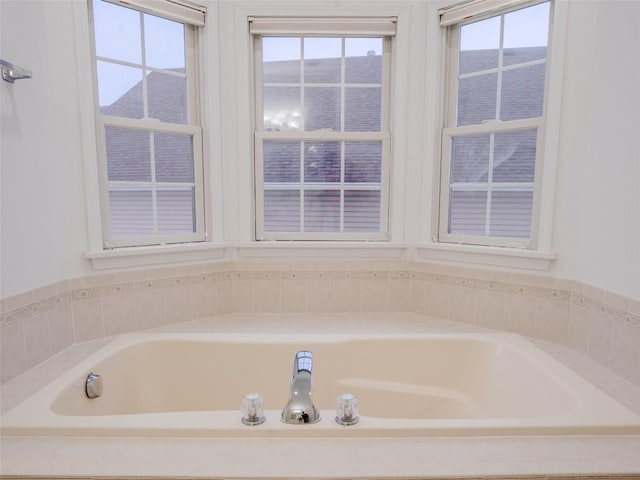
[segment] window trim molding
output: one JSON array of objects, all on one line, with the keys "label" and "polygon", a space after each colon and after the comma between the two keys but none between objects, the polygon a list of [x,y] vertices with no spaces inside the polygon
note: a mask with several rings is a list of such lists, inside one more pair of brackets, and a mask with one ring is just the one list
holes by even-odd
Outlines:
[{"label": "window trim molding", "polygon": [[192,243],[156,246],[122,248],[113,250],[88,251],[83,254],[84,258],[91,262],[93,270],[100,271],[119,270],[129,268],[189,262],[212,262],[247,259],[345,260],[355,259],[425,261],[466,266],[495,267],[516,271],[549,271],[557,256],[556,252],[545,252],[497,247],[437,244],[433,245],[348,241],[291,241],[289,242],[255,242],[231,244],[225,243]]},{"label": "window trim molding", "polygon": [[[148,118],[136,119],[101,114],[97,105],[98,92],[97,61],[92,11],[88,1],[74,2],[73,11],[83,21],[76,21],[76,48],[83,44],[87,45],[81,55],[78,51],[78,75],[81,92],[80,113],[83,120],[89,116],[89,107],[86,103],[91,102],[91,122],[82,122],[85,157],[85,172],[87,191],[87,210],[90,251],[192,242],[207,241],[207,222],[206,205],[208,193],[205,184],[205,152],[203,128],[204,107],[201,92],[202,76],[203,42],[200,27],[204,25],[205,7],[199,7],[192,3],[179,4],[171,1],[160,3],[143,0],[139,3],[104,0],[124,8],[131,8],[142,13],[162,16],[183,24],[185,29],[185,69],[187,73],[188,115],[187,124],[174,124]],[[109,183],[107,169],[105,130],[107,126],[139,130],[151,133],[158,132],[190,135],[193,139],[193,152],[195,232],[183,234],[160,234],[128,237],[121,239],[110,235]],[[184,18],[180,15],[167,15],[163,8],[168,5],[169,10],[199,12],[201,21],[188,16]],[[78,42],[77,38],[87,38],[89,42]],[[88,63],[85,74],[83,66],[88,59]],[[97,199],[98,209],[93,209]],[[100,211],[100,215],[90,215]],[[91,146],[94,150],[88,155]],[[90,88],[85,87],[88,80]],[[93,128],[91,133],[84,132]],[[157,182],[141,182],[147,184]]]},{"label": "window trim molding", "polygon": [[425,260],[438,262],[453,263],[467,266],[476,265],[491,267],[507,268],[517,270],[525,270],[548,271],[557,257],[557,252],[527,250],[519,248],[461,244],[433,243],[431,244],[420,244],[412,246],[412,253],[411,257],[417,260]]},{"label": "window trim molding", "polygon": [[185,262],[207,262],[228,259],[229,245],[222,243],[215,244],[206,242],[197,243],[125,247],[112,250],[96,250],[85,252],[82,257],[91,262],[93,270],[110,270]]},{"label": "window trim molding", "polygon": [[[250,17],[278,17],[283,16],[316,17],[362,17],[364,11],[369,16],[397,18],[397,32],[393,46],[394,64],[390,87],[395,109],[389,121],[395,136],[391,146],[394,162],[390,171],[390,187],[389,209],[393,218],[390,224],[390,242],[401,242],[410,237],[415,238],[411,231],[415,224],[406,220],[407,213],[405,209],[407,190],[397,186],[405,176],[408,165],[420,165],[420,158],[408,155],[408,145],[419,145],[422,141],[407,137],[406,128],[416,133],[415,138],[422,139],[423,133],[420,127],[423,112],[417,102],[409,103],[407,87],[419,82],[409,75],[409,64],[425,50],[409,48],[415,31],[420,39],[425,7],[412,1],[398,0],[393,2],[373,0],[365,5],[357,0],[346,0],[338,4],[322,2],[303,2],[288,0],[273,0],[269,2],[258,0],[244,0],[240,2],[220,2],[217,10],[219,21],[219,37],[228,43],[231,47],[218,49],[221,63],[227,74],[221,76],[221,89],[226,93],[220,96],[220,110],[225,112],[225,122],[221,122],[222,140],[220,152],[221,161],[226,177],[234,180],[223,185],[223,199],[225,206],[224,227],[226,241],[234,242],[248,242],[255,241],[253,159],[254,134],[252,130],[245,127],[254,121],[252,81],[253,77],[252,42],[248,21]],[[415,192],[417,182],[413,182],[410,188]],[[225,132],[234,132],[238,128],[239,134],[229,135]],[[228,72],[236,73],[232,81],[229,77]],[[422,93],[418,87],[420,101]]]},{"label": "window trim molding", "polygon": [[[566,26],[567,19],[566,2],[550,1],[549,31],[546,63],[543,111],[542,117],[504,122],[497,120],[475,125],[459,127],[451,126],[452,112],[451,98],[455,95],[453,75],[458,73],[452,53],[459,52],[455,35],[461,25],[545,2],[547,0],[499,0],[499,10],[485,0],[473,0],[449,7],[462,9],[469,8],[474,10],[472,19],[466,16],[455,22],[442,22],[442,13],[448,9],[441,4],[432,5],[432,10],[440,25],[442,47],[441,54],[442,78],[440,126],[439,137],[440,154],[435,167],[439,173],[434,180],[435,187],[432,223],[432,244],[442,244],[514,248],[549,251],[551,242],[551,226],[553,219],[553,191],[555,187],[555,170],[558,147],[559,118],[561,109],[561,97],[563,64],[557,60],[564,57],[565,28],[554,27],[556,18],[560,17]],[[531,227],[531,236],[525,239],[490,236],[461,235],[448,233],[448,174],[450,167],[450,142],[445,138],[452,138],[452,134],[492,133],[527,129],[527,127],[537,129],[535,178],[534,176]],[[553,96],[559,100],[554,102],[550,99],[553,88]],[[562,38],[557,38],[559,30]],[[550,142],[550,133],[554,134]]]},{"label": "window trim molding", "polygon": [[[374,132],[327,131],[323,130],[309,131],[268,131],[263,129],[262,120],[263,110],[262,85],[262,48],[261,39],[266,36],[277,36],[276,31],[263,34],[261,29],[252,30],[254,23],[262,19],[269,25],[279,26],[279,19],[288,25],[287,35],[303,38],[314,35],[302,30],[312,18],[268,17],[248,16],[249,32],[251,39],[253,62],[252,98],[253,102],[253,140],[254,220],[254,241],[289,241],[293,240],[316,241],[390,241],[390,181],[392,125],[391,97],[392,93],[392,73],[391,64],[393,53],[393,42],[397,21],[396,17],[390,17],[383,23],[393,26],[394,33],[375,33],[371,35],[382,37],[382,81],[380,85],[382,94],[380,131]],[[269,190],[264,183],[264,161],[262,144],[266,140],[293,141],[325,141],[343,143],[354,141],[380,141],[382,150],[380,186],[380,231],[374,232],[266,232],[264,226],[264,191]],[[361,31],[349,32],[349,26],[353,25],[360,28],[365,18],[361,17],[345,19],[340,25],[343,29],[339,33],[331,32],[326,35],[344,38],[361,36]],[[308,189],[304,180],[300,178],[297,189],[291,190],[300,192]],[[335,184],[336,190],[342,192],[348,189],[347,184],[341,181]],[[321,16],[319,20],[321,24],[330,27],[332,18]],[[302,21],[301,27],[294,33],[293,27],[298,19]]]},{"label": "window trim molding", "polygon": [[102,210],[100,197],[99,164],[97,157],[98,146],[97,139],[95,99],[97,95],[93,59],[95,48],[91,24],[93,19],[89,12],[88,2],[84,1],[71,3],[72,14],[74,18],[74,27],[76,61],[77,69],[76,73],[77,81],[81,137],[80,139],[83,157],[84,176],[88,246],[91,251],[103,250]]},{"label": "window trim molding", "polygon": [[[570,2],[553,0],[553,6],[550,25],[549,53],[547,59],[546,118],[544,132],[544,166],[539,170],[542,177],[538,221],[537,251],[550,252],[552,247],[557,166],[559,154],[562,100],[568,24],[569,20]],[[431,206],[426,213],[429,220],[424,222],[421,232],[422,244],[427,248],[442,245],[438,240],[440,180],[442,127],[444,123],[444,99],[442,93],[446,82],[447,42],[447,28],[440,28],[440,8],[461,3],[448,0],[440,0],[429,5],[427,9],[428,29],[432,47],[426,49],[425,61],[432,60],[426,63],[442,65],[440,71],[428,75],[427,80],[432,84],[437,85],[431,98],[426,98],[425,111],[434,111],[433,115],[427,118],[427,125],[433,124],[433,128],[426,131],[427,136],[432,135],[434,139],[434,150],[424,151],[428,158],[431,155],[439,160],[433,162],[432,174],[423,179],[431,185],[431,192],[426,192],[424,198]],[[520,4],[519,0],[512,0],[512,4]],[[452,247],[456,244],[447,244]]]},{"label": "window trim molding", "polygon": [[562,106],[562,97],[564,81],[564,69],[570,2],[551,0],[553,4],[549,26],[550,34],[547,62],[547,73],[545,93],[545,123],[542,135],[544,142],[543,155],[544,163],[537,173],[540,175],[537,226],[538,234],[536,241],[536,248],[540,251],[551,251],[554,214],[557,164],[559,153]]}]

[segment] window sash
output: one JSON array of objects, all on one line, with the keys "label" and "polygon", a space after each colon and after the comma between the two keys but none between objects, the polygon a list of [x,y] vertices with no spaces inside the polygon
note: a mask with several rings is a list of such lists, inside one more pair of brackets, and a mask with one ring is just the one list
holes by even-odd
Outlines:
[{"label": "window sash", "polygon": [[[514,120],[488,120],[482,123],[458,126],[457,121],[459,44],[461,26],[485,18],[503,15],[517,9],[524,8],[544,2],[539,0],[524,2],[517,2],[506,0],[501,2],[499,12],[494,1],[490,8],[485,0],[473,0],[460,6],[460,18],[450,16],[446,22],[442,21],[446,12],[441,10],[441,25],[448,25],[447,80],[447,92],[445,98],[445,121],[441,137],[440,196],[439,201],[438,240],[447,243],[524,248],[535,249],[538,229],[540,202],[540,184],[542,177],[542,154],[544,147],[543,133],[545,120],[547,81],[545,83],[543,116]],[[451,178],[453,138],[481,134],[493,136],[501,133],[522,131],[536,129],[536,148],[534,181],[509,183],[485,182],[479,184],[465,183],[452,183]],[[452,191],[480,191],[495,192],[522,191],[532,191],[532,206],[529,238],[495,236],[488,234],[491,224],[491,197],[486,204],[485,235],[449,233],[451,212],[450,195]],[[467,77],[495,71],[503,72],[514,69],[547,62],[549,56],[547,51],[546,59],[506,66],[501,65],[497,68],[460,76]],[[500,103],[500,92],[496,92],[496,101]]]},{"label": "window sash", "polygon": [[[167,124],[153,120],[141,120],[104,116],[98,119],[98,134],[99,166],[101,194],[101,213],[105,235],[104,244],[105,248],[111,248],[201,241],[205,239],[204,216],[204,193],[202,131],[201,127]],[[194,182],[163,182],[155,180],[149,181],[112,181],[108,180],[105,131],[106,127],[122,128],[151,133],[155,132],[191,136],[193,140]],[[163,191],[167,187],[184,187],[189,186],[194,188],[195,228],[194,233],[173,234],[133,235],[129,237],[112,235],[110,205],[109,196],[113,186],[119,185],[138,186],[142,188],[150,188]]]},{"label": "window sash", "polygon": [[[541,133],[542,118],[508,122],[496,122],[490,125],[484,124],[448,128],[443,130],[442,139],[442,157],[440,199],[439,236],[440,241],[450,243],[523,248],[531,248],[535,239],[538,204],[537,200],[540,170],[539,163],[540,149],[544,146]],[[452,138],[478,134],[485,134],[489,135],[502,133],[531,130],[533,126],[537,129],[536,144],[536,160],[535,177],[533,182],[501,182],[491,181],[474,183],[470,182],[455,183],[451,181]],[[533,194],[531,233],[530,238],[510,237],[504,237],[486,234],[481,236],[468,234],[449,233],[450,209],[450,195],[452,191],[518,192],[529,191]],[[487,232],[491,225],[491,210],[487,207],[485,227]],[[490,201],[486,206],[491,206]]]},{"label": "window sash", "polygon": [[[167,2],[144,2],[144,8],[135,8],[139,12],[162,16],[185,24],[185,74],[174,74],[186,77],[187,124],[176,124],[162,121],[152,118],[131,118],[106,115],[101,113],[98,103],[97,61],[102,59],[96,55],[95,46],[92,53],[95,85],[96,117],[96,135],[103,240],[103,247],[108,249],[122,247],[128,247],[202,241],[206,239],[205,224],[205,215],[203,147],[203,138],[198,105],[198,80],[196,74],[197,50],[197,31],[194,22],[173,18],[163,14],[162,6]],[[107,127],[113,127],[150,133],[161,133],[191,136],[193,148],[193,182],[188,185],[194,189],[194,232],[162,234],[158,233],[142,235],[118,236],[113,234],[110,201],[111,187],[126,184],[132,187],[137,185],[142,189],[150,189],[156,192],[165,190],[166,182],[159,182],[153,178],[151,182],[115,182],[109,180],[106,138]],[[154,192],[153,214],[154,222],[157,222],[157,202]],[[145,70],[167,73],[162,70],[144,65]],[[171,182],[171,186],[180,187],[187,186],[184,182]],[[128,1],[121,6],[130,8],[134,5]],[[111,59],[106,59],[112,63],[124,63]],[[122,4],[118,0],[109,3]],[[91,2],[88,3],[92,13]],[[151,163],[156,160],[152,156]]]},{"label": "window sash", "polygon": [[[342,142],[359,141],[363,137],[346,135],[330,137],[326,135],[313,138],[302,138],[296,135],[289,138],[282,136],[274,136],[273,132],[256,132],[255,150],[256,160],[255,164],[256,192],[256,240],[263,240],[388,240],[388,169],[390,142],[390,135],[380,134],[374,137],[382,143],[381,179],[380,183],[362,182],[347,182],[342,179],[338,182],[316,182],[306,181],[302,178],[295,182],[264,182],[263,141],[269,139],[317,142],[322,141]],[[344,192],[363,191],[380,191],[380,214],[379,221],[380,229],[376,232],[347,232],[343,231],[335,232],[279,232],[265,231],[265,214],[264,196],[266,191],[283,191],[298,192],[300,196],[300,218],[302,227],[304,215],[304,193],[311,191],[333,191],[340,192],[341,198],[341,206],[339,220],[341,228],[343,227],[345,206],[344,199]],[[374,136],[369,136],[369,141]],[[261,135],[267,133],[272,135]]]},{"label": "window sash", "polygon": [[[389,124],[390,64],[391,40],[389,36],[383,36],[382,63],[382,84],[366,84],[366,86],[381,86],[382,98],[381,124],[380,131],[372,132],[331,131],[323,130],[301,131],[264,131],[263,96],[262,91],[264,84],[262,76],[262,35],[254,35],[255,107],[254,162],[255,190],[255,238],[259,240],[389,240],[389,202],[388,198],[389,182],[389,166],[391,138]],[[377,141],[382,143],[381,173],[380,184],[348,183],[343,181],[332,183],[306,182],[302,178],[297,182],[271,184],[264,182],[264,158],[263,145],[266,140],[309,142],[338,142]],[[265,232],[265,210],[264,199],[265,191],[282,190],[301,192],[300,217],[302,227],[304,215],[303,192],[323,190],[341,191],[340,229],[343,227],[345,205],[343,196],[345,191],[380,191],[380,229],[376,232]],[[345,38],[351,37],[351,31],[344,30],[330,36]],[[309,36],[306,31],[302,33],[298,24],[298,30],[290,36],[305,38]],[[322,83],[323,88],[334,84]],[[335,86],[343,86],[345,83],[339,83]],[[314,84],[304,83],[305,87]],[[342,108],[341,115],[346,114]]]}]

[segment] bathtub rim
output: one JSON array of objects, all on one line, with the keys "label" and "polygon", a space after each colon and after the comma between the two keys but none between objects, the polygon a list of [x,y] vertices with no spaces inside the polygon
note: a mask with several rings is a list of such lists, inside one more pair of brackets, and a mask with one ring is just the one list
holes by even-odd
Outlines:
[{"label": "bathtub rim", "polygon": [[[153,428],[148,424],[163,414],[125,415],[129,417],[147,417],[144,421],[125,429],[111,428],[106,424],[110,416],[106,414],[100,422],[105,425],[79,429],[73,426],[66,427],[59,425],[49,428],[36,423],[17,425],[11,421],[16,414],[23,415],[26,409],[41,407],[46,398],[55,398],[79,376],[86,373],[88,363],[98,363],[126,347],[150,341],[173,339],[200,342],[213,340],[242,343],[262,343],[275,340],[284,344],[301,344],[301,333],[203,333],[149,332],[135,332],[117,337],[29,397],[1,416],[0,436],[38,437],[59,435],[72,437],[95,436],[113,437],[130,436],[216,438],[266,438],[275,436],[282,438],[388,437],[542,435],[640,435],[640,415],[617,401],[519,334],[502,332],[446,333],[400,333],[396,334],[378,333],[318,333],[310,336],[309,343],[327,343],[374,340],[432,339],[443,338],[458,339],[471,338],[500,344],[506,340],[508,345],[515,346],[544,367],[559,368],[562,379],[570,379],[579,392],[568,389],[578,408],[578,415],[584,415],[585,404],[578,393],[586,390],[613,404],[623,414],[622,418],[608,423],[596,422],[589,425],[575,425],[576,418],[564,422],[555,417],[535,417],[531,419],[475,419],[470,423],[469,419],[428,420],[429,426],[412,426],[410,422],[397,419],[363,417],[357,426],[344,427],[334,424],[331,410],[321,410],[323,421],[315,425],[287,426],[278,421],[279,410],[266,411],[267,422],[260,426],[238,428],[240,421],[239,411],[195,412],[173,412],[188,424],[179,428]],[[209,420],[217,428],[201,428],[203,419]],[[68,417],[52,412],[50,408],[45,414],[59,417]],[[95,419],[95,416],[77,418]]]}]

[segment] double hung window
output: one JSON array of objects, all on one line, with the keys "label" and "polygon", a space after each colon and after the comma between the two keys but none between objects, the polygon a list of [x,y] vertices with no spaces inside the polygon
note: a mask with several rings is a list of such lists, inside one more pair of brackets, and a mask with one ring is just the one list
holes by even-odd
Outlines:
[{"label": "double hung window", "polygon": [[489,14],[481,12],[481,2],[475,2],[478,11],[458,13],[456,21],[456,12],[444,12],[441,16],[442,25],[448,27],[448,72],[445,123],[442,135],[442,148],[439,240],[445,242],[534,248],[535,243],[545,104],[545,85],[550,2],[522,5]]},{"label": "double hung window", "polygon": [[255,158],[256,236],[258,240],[271,239],[328,240],[332,239],[383,240],[388,236],[388,187],[390,143],[389,104],[391,39],[395,31],[394,19],[295,19],[253,18],[250,29],[254,40],[255,78]]},{"label": "double hung window", "polygon": [[138,0],[124,2],[95,0],[89,4],[92,12],[95,52],[95,73],[97,80],[97,133],[104,248],[197,241],[204,239],[203,156],[196,74],[198,27],[204,25],[204,12],[175,1],[146,2]]}]

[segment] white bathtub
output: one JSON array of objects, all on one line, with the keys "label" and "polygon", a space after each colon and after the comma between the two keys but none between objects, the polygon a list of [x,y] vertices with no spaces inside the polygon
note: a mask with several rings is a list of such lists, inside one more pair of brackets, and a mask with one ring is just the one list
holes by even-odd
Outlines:
[{"label": "white bathtub", "polygon": [[[376,436],[591,434],[640,434],[640,417],[519,336],[511,334],[312,335],[155,333],[126,335],[115,340],[2,416],[0,426],[1,435],[25,436],[295,437]],[[322,415],[319,424],[290,425],[280,422],[280,411],[287,401],[292,363],[296,350],[313,351],[314,400]],[[241,423],[239,408],[245,393],[261,392],[267,405],[266,422],[258,426],[246,426]],[[335,424],[333,406],[336,397],[345,391],[357,395],[360,405],[360,422],[352,427]],[[105,391],[99,399],[89,400],[84,393],[85,378],[91,372],[102,375]]]}]

